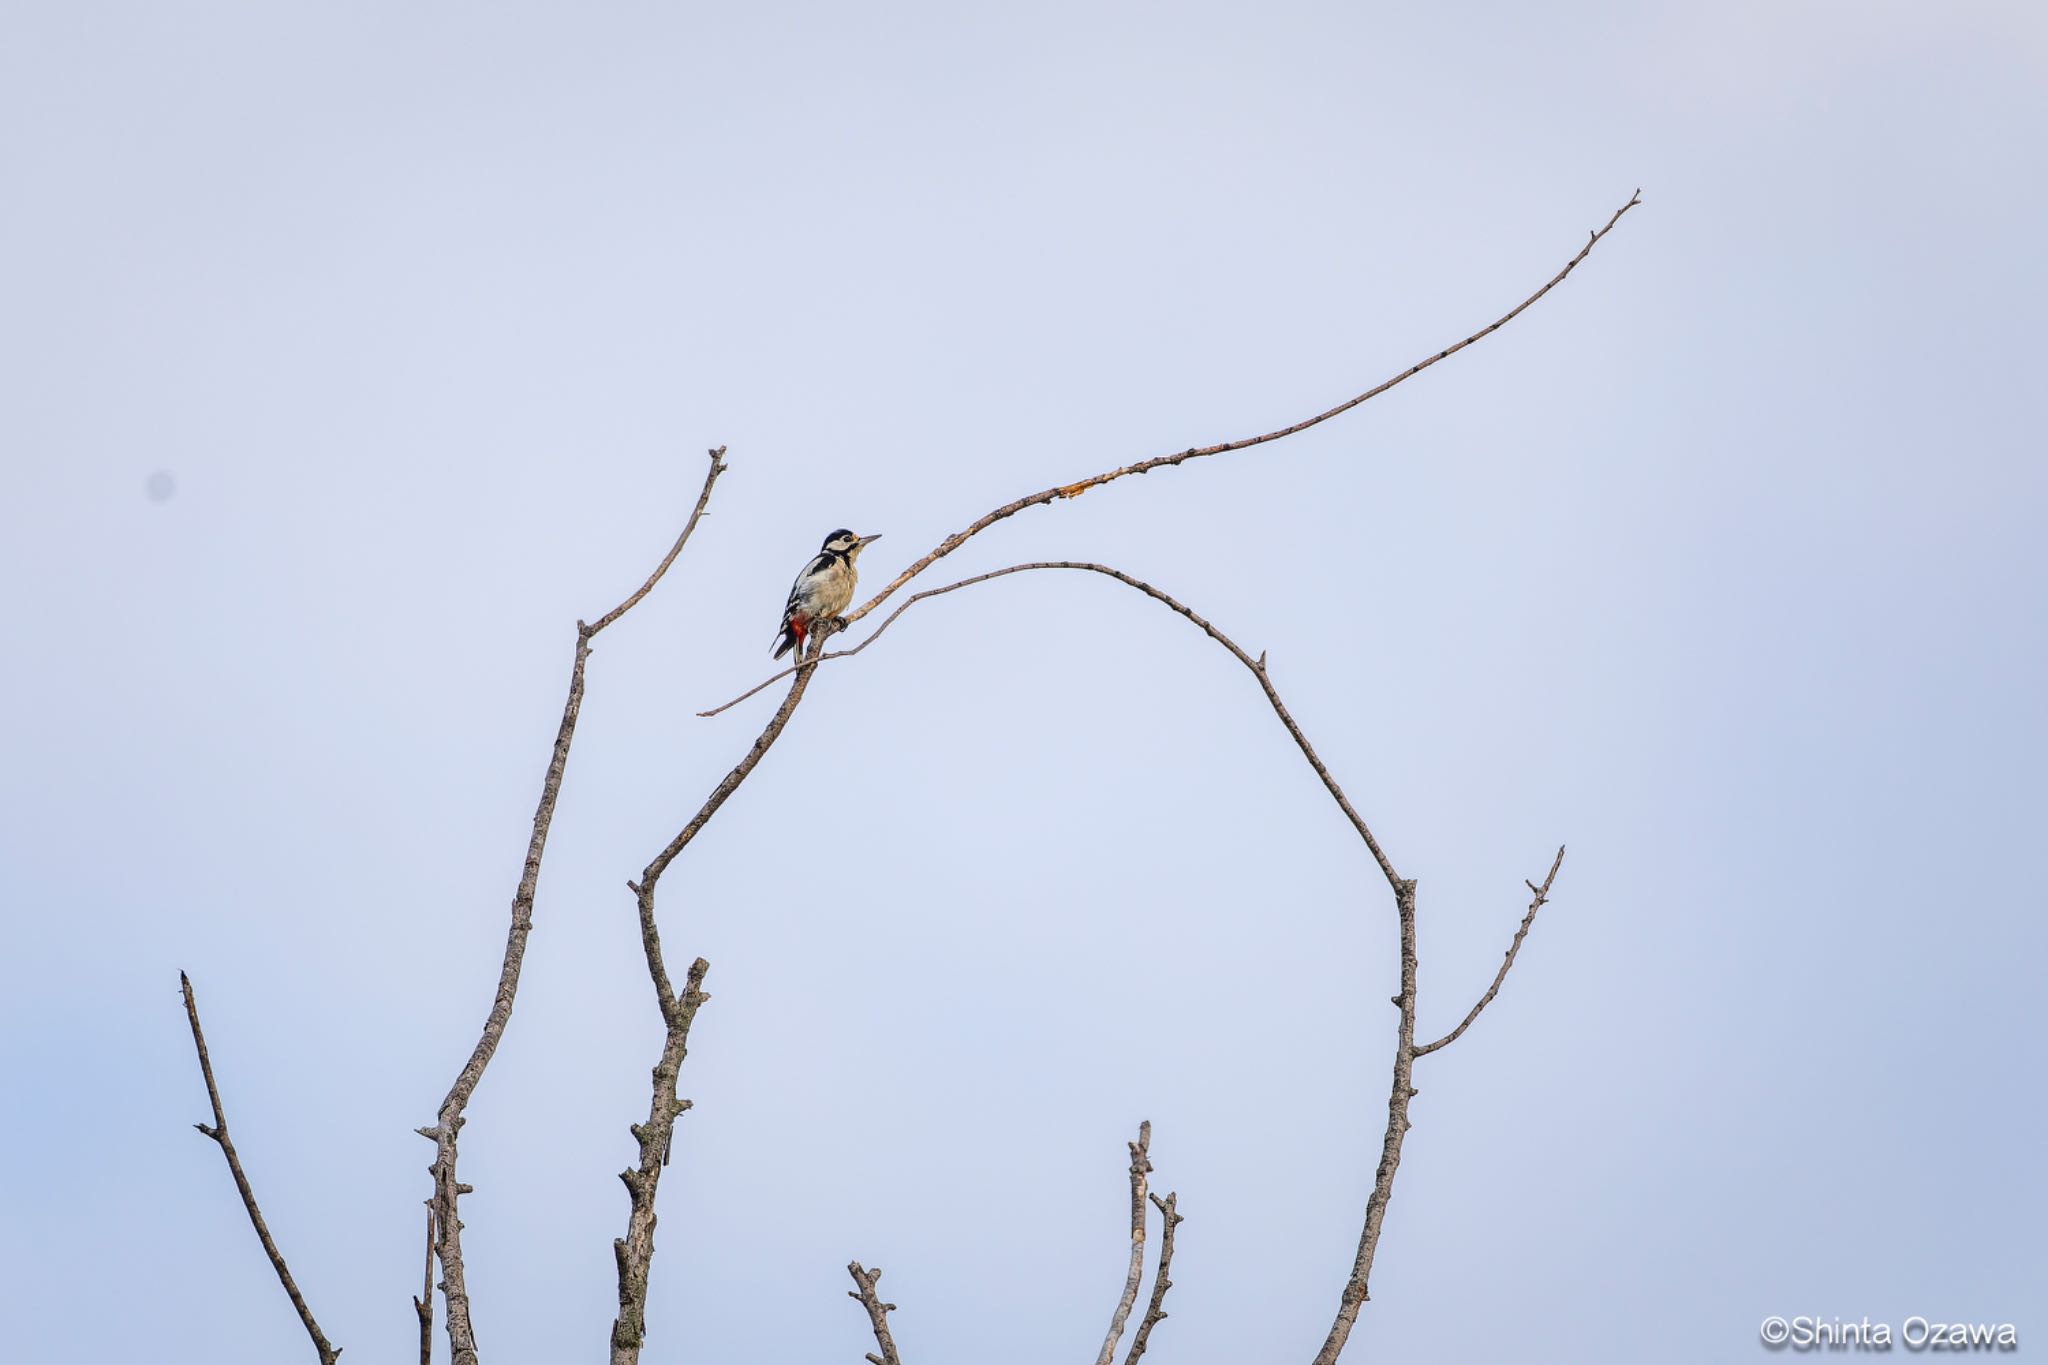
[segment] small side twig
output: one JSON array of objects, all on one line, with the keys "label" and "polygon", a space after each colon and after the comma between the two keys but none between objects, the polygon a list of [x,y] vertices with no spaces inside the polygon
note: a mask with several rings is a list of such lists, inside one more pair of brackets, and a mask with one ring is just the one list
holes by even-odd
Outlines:
[{"label": "small side twig", "polygon": [[270,1233],[228,1131],[228,1124],[210,1060],[189,978],[182,970],[180,974],[183,999],[214,1118],[213,1125],[198,1123],[193,1126],[221,1149],[255,1232],[284,1289],[302,1321],[322,1365],[333,1365],[343,1349],[330,1344],[323,1334]]},{"label": "small side twig", "polygon": [[867,1311],[881,1354],[865,1353],[865,1359],[873,1365],[902,1365],[887,1322],[886,1314],[897,1309],[895,1304],[881,1301],[875,1289],[882,1273],[880,1266],[868,1271],[856,1260],[848,1264],[849,1272],[858,1287],[858,1291],[848,1291],[848,1297],[857,1299]]},{"label": "small side twig", "polygon": [[1185,1219],[1176,1212],[1177,1194],[1170,1191],[1163,1201],[1155,1194],[1150,1196],[1151,1202],[1161,1211],[1163,1224],[1153,1289],[1145,1316],[1136,1332],[1124,1365],[1136,1365],[1147,1349],[1152,1328],[1168,1316],[1163,1307],[1166,1294],[1172,1283],[1169,1276],[1174,1247],[1176,1226]]},{"label": "small side twig", "polygon": [[726,446],[709,449],[710,468],[698,500],[677,539],[666,555],[640,587],[617,606],[586,628],[585,636],[594,636],[616,621],[651,592],[679,556],[705,512],[713,483],[728,467],[723,462]]},{"label": "small side twig", "polygon": [[431,1365],[432,1357],[434,1234],[434,1215],[431,1201],[427,1201],[425,1266],[422,1293],[413,1300],[420,1331],[419,1346],[420,1365]]},{"label": "small side twig", "polygon": [[1141,1122],[1137,1141],[1127,1144],[1130,1153],[1131,1229],[1131,1246],[1125,1285],[1097,1359],[1097,1365],[1110,1365],[1116,1345],[1122,1334],[1129,1314],[1135,1302],[1144,1267],[1144,1253],[1147,1229],[1146,1198],[1147,1177],[1153,1168],[1149,1160],[1150,1121]]},{"label": "small side twig", "polygon": [[1540,908],[1548,901],[1550,889],[1561,865],[1565,850],[1561,845],[1543,884],[1539,887],[1525,880],[1534,897],[1489,988],[1455,1028],[1442,1038],[1414,1048],[1414,1056],[1420,1057],[1440,1049],[1457,1040],[1496,997]]}]

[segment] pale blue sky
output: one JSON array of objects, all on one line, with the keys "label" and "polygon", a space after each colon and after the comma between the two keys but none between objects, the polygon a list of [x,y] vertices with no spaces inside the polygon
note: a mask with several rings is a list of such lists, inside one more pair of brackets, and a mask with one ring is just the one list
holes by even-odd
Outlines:
[{"label": "pale blue sky", "polygon": [[[2048,627],[2042,316],[2048,309],[2048,26],[2038,5],[842,6],[11,4],[0,49],[0,580],[9,586],[0,866],[7,988],[0,996],[0,1358],[23,1361],[309,1359],[210,1143],[175,977],[192,971],[245,1162],[323,1324],[356,1362],[409,1358],[428,1120],[482,1020],[578,618],[612,606],[671,540],[716,443],[733,466],[675,577],[598,644],[514,1024],[464,1133],[469,1265],[479,1338],[492,1365],[595,1358],[609,1329],[624,1166],[660,1036],[624,886],[752,739],[770,699],[707,722],[691,714],[759,679],[788,577],[833,526],[880,532],[875,577],[1012,496],[1147,456],[1294,421],[1465,335],[1546,278],[1638,184],[1646,200],[1568,284],[1500,335],[1345,419],[1275,447],[1129,482],[1002,524],[945,567],[1097,557],[1159,582],[1256,652],[1421,897],[1423,1030],[1442,1032],[1482,989],[1555,845],[1572,850],[1501,1000],[1459,1045],[1419,1063],[1414,1126],[1353,1354],[1362,1360],[1746,1360],[1766,1314],[2015,1320],[2030,1347],[2048,1327],[2040,862]],[[663,886],[669,951],[713,962],[659,1234],[648,1361],[857,1361],[872,1345],[842,1267],[879,1262],[911,1365],[1090,1359],[1122,1281],[1125,1141],[1150,1117],[1158,1181],[1188,1216],[1154,1359],[1185,1364],[1308,1360],[1342,1289],[1384,1122],[1395,942],[1386,890],[1241,670],[1183,623],[1111,583],[1024,576],[921,607],[868,655],[821,678],[788,736]]]}]

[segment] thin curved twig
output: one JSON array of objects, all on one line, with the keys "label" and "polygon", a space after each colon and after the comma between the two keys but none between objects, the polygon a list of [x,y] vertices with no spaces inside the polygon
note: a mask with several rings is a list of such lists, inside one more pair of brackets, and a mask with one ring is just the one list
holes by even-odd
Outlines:
[{"label": "thin curved twig", "polygon": [[331,1345],[323,1334],[268,1229],[228,1131],[228,1124],[210,1061],[189,977],[181,971],[180,976],[183,999],[214,1118],[214,1124],[193,1124],[196,1130],[216,1143],[223,1154],[258,1239],[292,1305],[300,1317],[322,1365],[334,1365],[342,1348]]},{"label": "thin curved twig", "polygon": [[[820,653],[819,663],[857,655],[874,642],[907,610],[921,601],[1027,568],[1040,567],[1071,567],[1049,564],[1020,565],[972,576],[944,586],[919,592],[907,599],[873,632],[850,649]],[[802,664],[789,666],[727,702],[696,714],[700,717],[713,717],[747,700],[781,679],[793,675]]]},{"label": "thin curved twig", "polygon": [[435,1254],[434,1216],[432,1203],[429,1199],[426,1214],[425,1246],[422,1294],[413,1300],[419,1327],[419,1343],[420,1365],[432,1365],[433,1296],[433,1273]]},{"label": "thin curved twig", "polygon": [[435,1126],[417,1130],[436,1143],[433,1208],[437,1241],[435,1249],[443,1271],[441,1287],[447,1308],[447,1332],[453,1365],[478,1365],[478,1356],[471,1319],[460,1237],[459,1197],[471,1189],[457,1180],[457,1139],[465,1120],[462,1114],[497,1049],[514,1006],[527,938],[530,932],[539,872],[581,705],[586,665],[593,638],[646,596],[673,564],[703,515],[717,477],[725,471],[723,446],[710,450],[710,463],[700,495],[677,541],[648,580],[618,606],[590,625],[579,621],[568,695],[546,771],[521,875],[511,906],[511,921],[497,989],[480,1038],[440,1107]]},{"label": "thin curved twig", "polygon": [[1548,902],[1549,892],[1564,855],[1564,849],[1561,845],[1546,878],[1540,888],[1531,882],[1524,882],[1532,889],[1533,899],[1489,988],[1462,1020],[1451,1032],[1433,1042],[1415,1047],[1414,1055],[1418,1057],[1434,1052],[1457,1040],[1496,997],[1541,906]]},{"label": "thin curved twig", "polygon": [[650,593],[678,557],[705,513],[713,483],[728,467],[722,462],[727,447],[721,446],[708,451],[711,465],[698,500],[677,539],[666,555],[641,587],[583,631],[586,638],[593,637],[621,617]]},{"label": "thin curved twig", "polygon": [[[818,661],[852,656],[880,637],[897,619],[918,602],[1020,572],[1050,569],[1078,570],[1103,575],[1131,587],[1175,611],[1229,651],[1257,679],[1273,710],[1375,859],[1388,883],[1398,890],[1401,879],[1365,821],[1355,809],[1281,699],[1270,678],[1263,655],[1256,659],[1199,614],[1150,584],[1103,564],[1074,561],[1042,561],[1009,566],[921,592],[902,602],[875,632],[852,649],[822,655]],[[745,695],[724,705],[728,707],[745,699]]]},{"label": "thin curved twig", "polygon": [[[1076,483],[1047,489],[998,508],[942,542],[939,546],[907,568],[876,595],[844,618],[848,626],[866,616],[899,588],[984,529],[1030,507],[1072,497],[1125,476],[1269,443],[1311,428],[1364,403],[1497,330],[1538,301],[1572,272],[1628,210],[1640,203],[1640,189],[1601,228],[1590,233],[1589,241],[1562,269],[1534,293],[1486,327],[1341,404],[1295,424],[1257,436],[1184,451],[1132,464]],[[985,574],[910,598],[875,632],[853,648],[822,655],[825,660],[848,657],[865,648],[906,607],[925,597],[986,580]],[[746,700],[796,671],[793,664],[725,703],[696,714],[701,717],[712,717]]]},{"label": "thin curved twig", "polygon": [[858,1287],[858,1291],[848,1291],[848,1296],[860,1302],[868,1314],[881,1354],[866,1353],[865,1359],[873,1365],[902,1365],[885,1314],[896,1309],[896,1304],[881,1301],[875,1289],[882,1274],[880,1266],[867,1271],[859,1261],[849,1262],[848,1270]]},{"label": "thin curved twig", "polygon": [[1149,1160],[1150,1121],[1141,1122],[1138,1139],[1127,1144],[1130,1153],[1131,1227],[1131,1247],[1125,1285],[1095,1365],[1111,1365],[1115,1349],[1135,1302],[1144,1267],[1144,1255],[1147,1230],[1147,1177],[1153,1168]]},{"label": "thin curved twig", "polygon": [[1270,443],[1315,427],[1374,398],[1499,330],[1564,281],[1629,210],[1641,203],[1639,190],[1600,228],[1590,232],[1589,239],[1559,271],[1527,298],[1486,326],[1374,386],[1318,414],[1273,431],[1141,461],[1073,483],[1049,488],[999,507],[945,540],[902,572],[873,597],[845,617],[848,624],[859,621],[911,579],[985,529],[1028,508],[1076,496],[1121,478],[1181,464],[1187,461],[1242,450]]}]

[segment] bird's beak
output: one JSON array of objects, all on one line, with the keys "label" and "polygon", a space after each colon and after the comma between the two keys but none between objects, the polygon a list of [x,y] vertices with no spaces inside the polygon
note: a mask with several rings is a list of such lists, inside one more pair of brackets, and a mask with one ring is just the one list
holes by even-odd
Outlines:
[{"label": "bird's beak", "polygon": [[859,538],[859,543],[862,548],[871,543],[882,538],[881,533],[870,535],[866,535]]}]

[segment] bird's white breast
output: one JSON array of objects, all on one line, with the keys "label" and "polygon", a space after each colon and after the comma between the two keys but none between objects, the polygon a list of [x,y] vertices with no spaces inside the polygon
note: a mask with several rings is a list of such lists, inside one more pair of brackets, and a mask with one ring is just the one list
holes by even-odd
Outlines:
[{"label": "bird's white breast", "polygon": [[823,570],[808,574],[800,582],[794,595],[805,615],[812,619],[835,617],[844,612],[851,603],[858,576],[853,565],[843,558],[833,557]]}]

